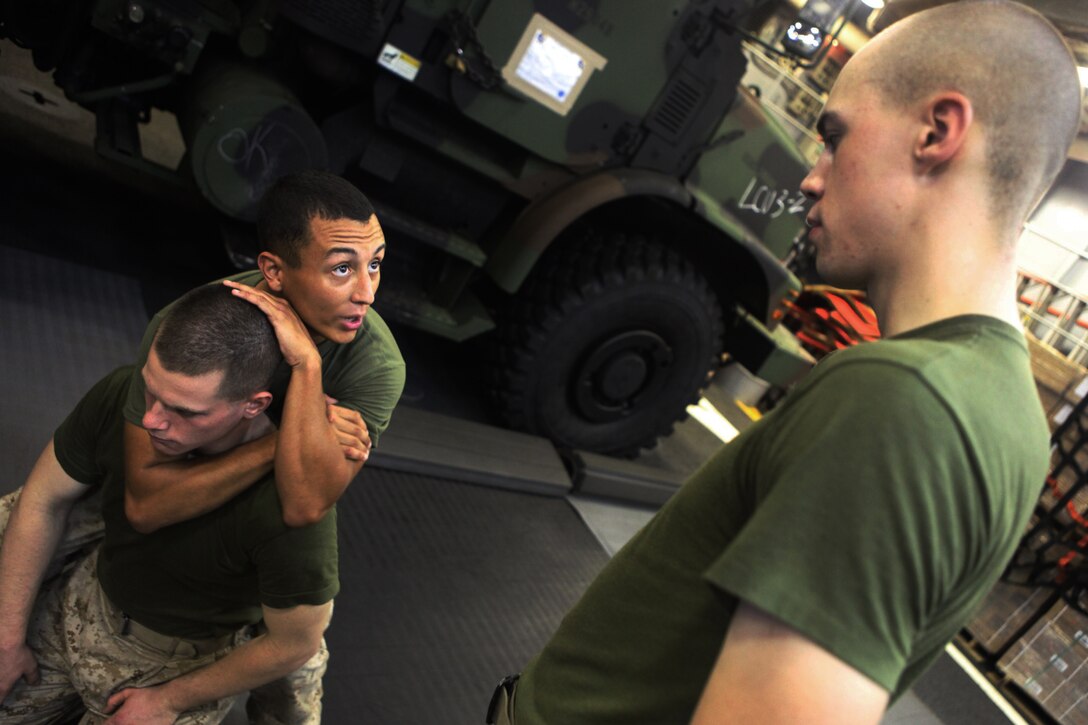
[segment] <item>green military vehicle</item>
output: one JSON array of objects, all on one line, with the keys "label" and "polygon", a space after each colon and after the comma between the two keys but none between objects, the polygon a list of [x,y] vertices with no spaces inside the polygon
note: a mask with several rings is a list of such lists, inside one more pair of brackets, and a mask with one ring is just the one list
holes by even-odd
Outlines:
[{"label": "green military vehicle", "polygon": [[[804,357],[777,323],[783,300],[800,285],[781,263],[802,226],[805,199],[796,191],[807,166],[788,135],[767,116],[756,95],[738,85],[747,65],[739,32],[751,8],[740,0],[0,0],[0,36],[33,50],[34,60],[73,100],[96,112],[98,152],[156,174],[185,178],[235,226],[252,221],[262,192],[284,172],[315,167],[331,169],[358,184],[373,199],[391,246],[378,307],[385,317],[455,340],[491,335],[494,399],[509,425],[551,438],[560,447],[629,455],[670,431],[728,355],[771,382],[786,383],[805,368]],[[139,128],[154,108],[175,113],[187,151],[179,169],[161,168],[141,157]]]}]

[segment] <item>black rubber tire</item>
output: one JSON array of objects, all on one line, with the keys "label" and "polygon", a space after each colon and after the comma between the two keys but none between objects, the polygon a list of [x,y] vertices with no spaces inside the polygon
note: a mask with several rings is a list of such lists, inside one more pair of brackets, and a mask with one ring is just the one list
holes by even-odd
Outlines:
[{"label": "black rubber tire", "polygon": [[591,232],[548,253],[501,319],[495,354],[494,389],[499,410],[509,426],[547,437],[560,447],[631,457],[671,431],[720,364],[723,333],[722,305],[693,265],[658,242],[639,237]]}]

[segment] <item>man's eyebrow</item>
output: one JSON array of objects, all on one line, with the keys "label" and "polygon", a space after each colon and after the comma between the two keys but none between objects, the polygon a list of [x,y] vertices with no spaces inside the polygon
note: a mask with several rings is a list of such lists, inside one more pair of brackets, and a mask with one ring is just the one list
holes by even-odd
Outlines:
[{"label": "man's eyebrow", "polygon": [[[157,401],[165,408],[169,410],[180,414],[193,416],[205,414],[207,411],[193,409],[182,406],[171,405],[160,399]],[[142,367],[140,373],[144,383],[144,388],[148,393],[157,398],[150,390],[148,386],[146,373]]]},{"label": "man's eyebrow", "polygon": [[[358,251],[353,247],[331,247],[326,253],[326,258],[339,254],[346,254],[354,257],[358,257]],[[373,251],[372,256],[376,256],[386,248],[386,244],[384,242]]]},{"label": "man's eyebrow", "polygon": [[160,404],[165,408],[173,412],[184,415],[193,416],[202,415],[206,413],[207,411],[199,409],[194,409],[181,405],[172,405],[159,399]]}]

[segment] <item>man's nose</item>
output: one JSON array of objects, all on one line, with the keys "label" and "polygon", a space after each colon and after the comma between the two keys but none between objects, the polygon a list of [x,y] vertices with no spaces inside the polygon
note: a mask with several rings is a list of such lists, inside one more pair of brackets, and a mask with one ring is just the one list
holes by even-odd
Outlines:
[{"label": "man's nose", "polygon": [[374,281],[369,274],[363,274],[358,276],[358,281],[355,287],[352,297],[352,301],[357,304],[362,304],[371,305],[374,301]]},{"label": "man's nose", "polygon": [[800,189],[805,196],[810,200],[815,201],[822,197],[824,188],[823,175],[823,154],[814,166],[801,182]]},{"label": "man's nose", "polygon": [[142,427],[148,430],[154,430],[158,431],[165,430],[167,423],[165,418],[162,414],[161,405],[156,402],[151,405],[146,411],[142,419]]}]

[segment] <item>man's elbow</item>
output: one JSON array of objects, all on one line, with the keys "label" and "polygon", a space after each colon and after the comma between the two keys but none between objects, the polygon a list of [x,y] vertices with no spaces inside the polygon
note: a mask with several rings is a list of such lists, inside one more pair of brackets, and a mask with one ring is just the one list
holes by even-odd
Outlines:
[{"label": "man's elbow", "polygon": [[295,672],[304,665],[320,651],[323,645],[323,635],[331,616],[331,608],[327,607],[320,626],[310,625],[299,631],[294,632],[288,639],[280,641],[279,658],[281,667],[287,672]]},{"label": "man's elbow", "polygon": [[312,525],[320,522],[330,508],[313,503],[301,505],[285,505],[283,511],[283,519],[285,524],[290,527],[295,528]]},{"label": "man's elbow", "polygon": [[125,515],[130,524],[139,534],[151,534],[163,526],[153,514],[149,506],[126,491],[124,505]]},{"label": "man's elbow", "polygon": [[294,528],[316,524],[331,510],[358,472],[359,467],[346,467],[330,473],[325,478],[310,476],[299,483],[297,478],[295,485],[290,488],[290,493],[284,493],[282,486],[280,491],[283,510],[283,521],[288,526]]},{"label": "man's elbow", "polygon": [[287,662],[286,669],[290,672],[295,672],[304,665],[319,652],[322,644],[322,637],[319,633],[315,638],[307,638],[307,640],[298,644],[293,650]]}]

